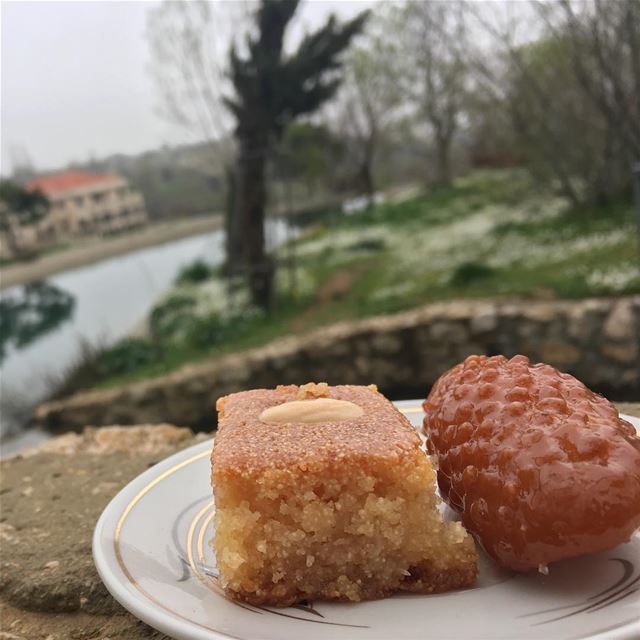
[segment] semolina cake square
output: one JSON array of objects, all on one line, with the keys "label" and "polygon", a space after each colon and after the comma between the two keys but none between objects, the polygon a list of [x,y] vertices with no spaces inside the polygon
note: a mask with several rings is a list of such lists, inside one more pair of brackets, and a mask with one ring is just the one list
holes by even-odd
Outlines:
[{"label": "semolina cake square", "polygon": [[302,386],[280,386],[274,390],[259,389],[234,394],[218,399],[219,424],[212,455],[212,483],[216,506],[214,546],[222,585],[229,596],[256,605],[286,606],[307,599],[358,601],[383,597],[398,591],[421,593],[440,592],[473,584],[477,574],[477,559],[474,542],[459,523],[444,523],[438,509],[434,472],[412,424],[373,386],[331,386],[312,383]]}]

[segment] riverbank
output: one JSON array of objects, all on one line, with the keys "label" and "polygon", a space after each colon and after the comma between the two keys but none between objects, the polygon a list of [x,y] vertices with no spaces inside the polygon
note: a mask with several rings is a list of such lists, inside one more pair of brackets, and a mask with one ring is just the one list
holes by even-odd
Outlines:
[{"label": "riverbank", "polygon": [[222,227],[222,214],[212,214],[207,216],[174,221],[154,223],[144,228],[125,235],[105,238],[94,237],[81,240],[67,249],[42,256],[31,262],[13,264],[0,269],[0,290],[50,277],[55,274],[77,268],[140,249],[162,244],[184,238],[209,232]]},{"label": "riverbank", "polygon": [[[115,258],[107,259],[58,274],[39,284],[28,287],[18,286],[2,292],[1,322],[3,327],[0,355],[0,374],[2,378],[2,396],[0,400],[0,426],[4,435],[21,428],[35,405],[55,393],[78,362],[85,361],[93,351],[102,349],[125,337],[151,310],[156,300],[172,285],[181,269],[195,260],[206,260],[213,264],[219,263],[224,257],[224,239],[221,229],[135,250]],[[53,300],[59,298],[69,304],[51,319],[47,314]]]}]

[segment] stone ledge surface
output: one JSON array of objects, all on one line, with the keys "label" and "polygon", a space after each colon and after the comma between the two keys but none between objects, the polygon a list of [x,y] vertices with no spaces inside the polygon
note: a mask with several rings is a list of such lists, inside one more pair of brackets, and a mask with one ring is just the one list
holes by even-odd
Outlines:
[{"label": "stone ledge surface", "polygon": [[[164,424],[151,426],[88,428],[81,433],[66,434],[2,462],[2,474],[0,532],[0,640],[121,640],[166,639],[164,635],[152,629],[129,614],[110,596],[101,582],[92,561],[91,540],[96,521],[109,500],[128,482],[149,467],[171,454],[209,438],[208,434],[195,435],[188,429]],[[621,412],[640,417],[640,403],[617,405]]]},{"label": "stone ledge surface", "polygon": [[131,616],[111,597],[102,583],[93,564],[91,546],[95,523],[107,503],[127,483],[148,468],[169,455],[210,437],[204,434],[194,436],[190,429],[163,424],[126,427],[87,428],[81,433],[66,434],[2,462],[2,515],[0,519],[0,601],[1,611],[0,638],[23,638],[27,640],[74,640],[160,638],[166,637]]},{"label": "stone ledge surface", "polygon": [[324,380],[331,384],[375,384],[391,398],[422,396],[442,373],[471,354],[502,354],[509,357],[521,353],[575,375],[589,387],[620,398],[635,397],[640,391],[640,296],[576,300],[458,300],[432,304],[407,312],[332,325],[307,334],[282,338],[257,349],[188,365],[169,374],[115,388],[88,391],[42,405],[36,412],[36,419],[40,425],[53,430],[81,429],[86,424],[136,424],[167,421],[209,431],[215,423],[215,402],[217,397],[246,388],[273,387],[279,384],[300,384],[313,380]]}]

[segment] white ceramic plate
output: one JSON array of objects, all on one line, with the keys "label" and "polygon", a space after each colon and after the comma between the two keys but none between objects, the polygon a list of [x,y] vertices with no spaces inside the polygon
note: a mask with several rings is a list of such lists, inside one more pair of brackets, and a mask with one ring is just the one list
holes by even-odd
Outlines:
[{"label": "white ceramic plate", "polygon": [[[92,550],[99,574],[113,596],[137,617],[176,639],[205,640],[233,638],[239,640],[331,640],[452,639],[516,639],[640,638],[640,536],[637,532],[630,542],[603,554],[552,564],[549,575],[519,575],[498,569],[488,558],[482,556],[479,580],[474,588],[437,595],[401,595],[383,600],[354,604],[317,602],[286,609],[240,605],[225,599],[216,583],[215,558],[208,543],[212,536],[212,506],[209,486],[211,441],[189,448],[152,467],[127,485],[108,505],[96,526]],[[423,416],[418,401],[397,403],[417,427]],[[640,420],[626,417],[639,429]]]}]

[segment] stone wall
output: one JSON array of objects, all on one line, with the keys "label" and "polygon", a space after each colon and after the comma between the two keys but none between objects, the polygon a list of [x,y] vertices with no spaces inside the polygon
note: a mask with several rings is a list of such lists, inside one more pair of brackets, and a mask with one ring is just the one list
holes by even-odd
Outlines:
[{"label": "stone wall", "polygon": [[97,519],[110,500],[125,484],[162,459],[182,449],[207,439],[205,434],[194,435],[189,429],[181,429],[171,425],[145,425],[85,430],[82,434],[71,433],[55,438],[36,448],[1,461],[3,518],[0,527],[1,552],[0,557],[0,640],[170,640],[167,636],[152,629],[129,614],[112,598],[102,583],[92,560],[91,541]]},{"label": "stone wall", "polygon": [[53,430],[80,429],[86,425],[127,424],[167,422],[208,431],[215,426],[215,401],[217,397],[238,390],[312,381],[352,384],[375,383],[391,398],[423,397],[438,376],[470,354],[526,354],[534,361],[544,361],[573,374],[595,390],[608,394],[614,399],[640,399],[640,296],[614,299],[591,299],[576,301],[459,301],[434,304],[405,313],[334,325],[306,335],[281,339],[261,348],[185,367],[170,374],[113,389],[90,391],[40,406],[36,413],[36,422]]}]

